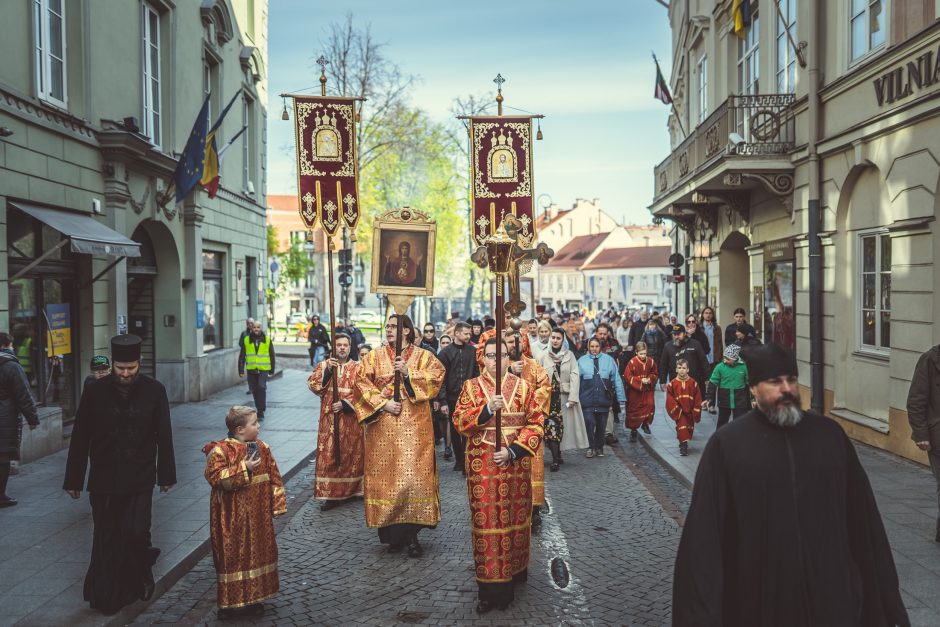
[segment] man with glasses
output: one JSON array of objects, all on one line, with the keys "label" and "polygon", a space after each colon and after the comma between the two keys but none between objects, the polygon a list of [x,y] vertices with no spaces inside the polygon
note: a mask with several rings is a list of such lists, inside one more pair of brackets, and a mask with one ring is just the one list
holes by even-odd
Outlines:
[{"label": "man with glasses", "polygon": [[[435,528],[440,519],[440,501],[436,468],[431,403],[437,396],[445,375],[445,369],[434,355],[416,345],[415,329],[409,316],[392,314],[385,325],[386,345],[369,352],[361,362],[353,393],[354,405],[359,422],[365,424],[364,498],[367,527],[377,528],[381,543],[389,545],[390,552],[399,553],[406,545],[409,556],[417,558],[424,554],[416,535],[423,528]],[[401,353],[396,357],[395,346],[399,323],[402,327]]]},{"label": "man with glasses", "polygon": [[[473,444],[468,451],[469,492],[472,542],[478,590],[477,613],[484,614],[494,608],[505,609],[514,599],[514,584],[526,580],[530,554],[533,496],[529,486],[532,479],[530,470],[537,452],[541,450],[544,414],[534,389],[526,381],[511,373],[502,376],[501,389],[496,389],[496,369],[497,349],[502,351],[501,359],[509,361],[512,350],[494,337],[484,345],[484,374],[465,382],[453,413],[453,423]],[[500,433],[496,429],[494,415],[501,410]],[[496,451],[497,440],[501,443],[500,451]]]}]

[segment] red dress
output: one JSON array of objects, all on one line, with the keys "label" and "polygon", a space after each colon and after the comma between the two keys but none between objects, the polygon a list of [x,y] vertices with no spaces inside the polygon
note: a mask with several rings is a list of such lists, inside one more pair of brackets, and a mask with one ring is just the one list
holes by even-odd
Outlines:
[{"label": "red dress", "polygon": [[672,379],[667,386],[666,393],[666,410],[669,415],[676,423],[677,437],[680,443],[688,441],[692,439],[695,423],[700,422],[702,398],[701,391],[696,381],[690,377],[684,381],[677,379]]},{"label": "red dress", "polygon": [[334,441],[334,415],[330,407],[334,401],[332,380],[323,381],[327,362],[320,362],[308,379],[309,389],[322,398],[317,443],[316,474],[314,486],[314,497],[321,500],[340,500],[363,495],[364,433],[353,407],[355,382],[359,372],[359,363],[351,360],[340,367],[338,386],[340,400],[349,402],[339,416],[339,461],[336,456],[336,445]]},{"label": "red dress", "polygon": [[[628,397],[627,412],[627,427],[631,429],[637,429],[643,424],[652,422],[655,411],[654,389],[658,378],[658,369],[654,359],[648,356],[645,360],[635,355],[628,363],[624,373],[624,377],[631,391]],[[649,382],[645,384],[641,383],[644,377],[648,378]]]}]

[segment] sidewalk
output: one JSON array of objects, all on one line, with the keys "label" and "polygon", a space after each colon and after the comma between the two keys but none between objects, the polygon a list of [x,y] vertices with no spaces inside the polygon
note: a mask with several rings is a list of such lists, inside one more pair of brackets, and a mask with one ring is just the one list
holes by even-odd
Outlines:
[{"label": "sidewalk", "polygon": [[[76,502],[61,490],[67,450],[21,467],[20,475],[11,478],[8,492],[20,501],[17,506],[0,511],[0,579],[5,585],[0,594],[0,625],[89,625],[126,624],[146,606],[142,603],[133,604],[111,618],[89,609],[82,597],[83,580],[90,555],[93,527],[87,492]],[[205,443],[225,436],[224,416],[227,409],[234,404],[252,404],[245,383],[217,393],[204,402],[177,405],[171,409],[178,482],[167,494],[153,493],[152,543],[163,551],[153,570],[157,585],[155,599],[209,552],[209,487],[204,478],[205,457],[201,450]],[[305,372],[285,369],[283,376],[268,383],[268,406],[260,437],[270,445],[285,479],[302,468],[315,450],[320,400],[307,389]]]},{"label": "sidewalk", "polygon": [[[930,469],[892,454],[863,444],[856,443],[857,452],[870,480],[892,548],[901,586],[901,591],[913,625],[935,626],[940,624],[940,545],[933,541],[937,514],[936,484]],[[717,416],[704,412],[690,445],[690,454],[686,457],[679,456],[674,422],[664,413],[664,393],[656,391],[657,413],[651,426],[652,436],[640,433],[641,444],[674,474],[679,481],[691,488],[701,454],[709,437],[714,433]],[[621,446],[632,446],[622,430],[619,435]]]}]

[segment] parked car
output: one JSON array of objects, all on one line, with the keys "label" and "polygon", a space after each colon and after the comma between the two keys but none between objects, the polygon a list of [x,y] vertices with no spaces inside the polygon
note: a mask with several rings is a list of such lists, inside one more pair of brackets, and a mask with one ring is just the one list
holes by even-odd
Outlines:
[{"label": "parked car", "polygon": [[380,321],[381,319],[380,315],[374,311],[370,310],[359,310],[353,312],[351,316],[352,320],[357,323],[375,323]]}]

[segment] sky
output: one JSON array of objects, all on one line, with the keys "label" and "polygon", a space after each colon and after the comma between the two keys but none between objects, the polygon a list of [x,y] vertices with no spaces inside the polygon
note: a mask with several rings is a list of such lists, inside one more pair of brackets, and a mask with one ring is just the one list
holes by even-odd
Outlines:
[{"label": "sky", "polygon": [[653,166],[668,155],[667,106],[653,98],[655,70],[650,51],[655,51],[666,74],[670,66],[671,40],[667,10],[654,0],[592,0],[584,3],[555,0],[478,0],[472,3],[419,0],[341,0],[330,4],[305,0],[269,0],[269,47],[268,194],[294,194],[297,189],[292,167],[293,123],[281,121],[282,104],[276,94],[296,92],[318,84],[319,68],[316,64],[329,24],[343,22],[351,12],[357,27],[371,26],[374,39],[384,44],[385,55],[406,73],[419,76],[411,101],[437,121],[448,122],[452,99],[471,94],[495,98],[494,77],[499,73],[507,80],[503,86],[505,116],[517,113],[513,108],[546,115],[541,126],[545,140],[534,143],[534,186],[539,208],[552,202],[565,209],[579,198],[596,199],[614,219],[628,223],[649,223],[653,186]]}]

